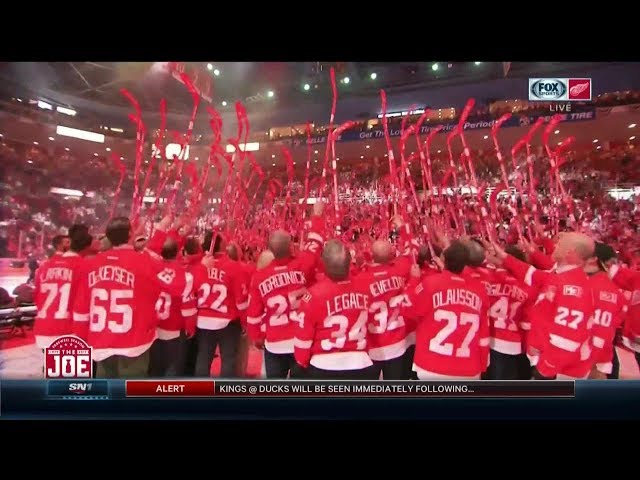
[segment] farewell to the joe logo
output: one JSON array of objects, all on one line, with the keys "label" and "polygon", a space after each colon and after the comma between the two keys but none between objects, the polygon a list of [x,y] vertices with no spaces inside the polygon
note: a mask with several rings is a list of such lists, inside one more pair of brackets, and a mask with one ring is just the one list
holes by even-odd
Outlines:
[{"label": "farewell to the joe logo", "polygon": [[85,341],[78,337],[71,335],[59,337],[51,343],[49,347],[45,349],[44,359],[45,375],[46,378],[62,378],[66,379],[77,378],[93,378],[92,348]]}]

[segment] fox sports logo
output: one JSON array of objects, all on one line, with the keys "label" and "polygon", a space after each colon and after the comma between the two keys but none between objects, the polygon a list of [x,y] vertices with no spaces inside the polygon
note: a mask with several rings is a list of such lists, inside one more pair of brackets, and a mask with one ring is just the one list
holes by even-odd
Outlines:
[{"label": "fox sports logo", "polygon": [[544,101],[550,101],[563,99],[567,92],[567,86],[562,80],[556,79],[539,79],[531,83],[530,88],[530,93],[532,98]]}]

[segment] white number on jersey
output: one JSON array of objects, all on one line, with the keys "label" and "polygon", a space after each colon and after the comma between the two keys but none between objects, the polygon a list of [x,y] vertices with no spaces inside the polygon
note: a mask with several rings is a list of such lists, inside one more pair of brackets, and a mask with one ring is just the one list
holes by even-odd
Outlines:
[{"label": "white number on jersey", "polygon": [[[467,312],[461,313],[459,318],[454,312],[439,309],[434,312],[434,320],[438,322],[446,321],[446,325],[429,341],[429,350],[440,355],[450,356],[454,355],[460,358],[469,358],[471,353],[470,345],[479,330],[480,318],[478,314],[468,313]],[[455,332],[458,326],[469,325],[469,329],[460,346],[454,350],[454,344],[446,342],[450,335]]]},{"label": "white number on jersey", "polygon": [[603,327],[608,327],[611,325],[613,316],[610,312],[599,309],[596,309],[594,313],[594,323]]},{"label": "white number on jersey", "polygon": [[[405,324],[404,318],[400,315],[400,306],[407,304],[405,295],[397,295],[389,299],[389,305],[384,301],[378,301],[371,304],[369,312],[373,314],[373,318],[374,322],[369,324],[368,328],[370,333],[375,334],[381,334],[387,331],[392,331],[404,326]],[[389,311],[391,308],[391,315],[389,315]]]},{"label": "white number on jersey", "polygon": [[[268,322],[270,326],[279,326],[287,324],[289,320],[298,321],[296,316],[291,313],[298,309],[299,309],[302,297],[307,293],[306,288],[301,288],[296,290],[289,292],[287,296],[281,295],[276,295],[268,298],[266,302],[267,307],[271,309],[275,309],[274,313],[270,316]],[[290,313],[286,313],[288,309]]]},{"label": "white number on jersey", "polygon": [[183,303],[185,303],[191,299],[193,294],[193,288],[194,278],[191,272],[185,272],[185,288],[183,292],[182,297]]},{"label": "white number on jersey", "polygon": [[579,325],[584,319],[584,312],[577,310],[570,310],[565,307],[558,307],[557,313],[554,319],[554,322],[559,325],[566,326],[572,329],[577,330]]},{"label": "white number on jersey", "polygon": [[54,319],[65,319],[69,318],[69,300],[71,285],[70,283],[65,283],[59,286],[57,283],[44,283],[40,285],[40,294],[47,294],[44,303],[37,313],[37,318],[46,318],[48,309],[49,309],[58,295],[59,297],[58,307],[54,314]]},{"label": "white number on jersey", "polygon": [[509,297],[500,297],[490,308],[487,315],[492,319],[494,328],[499,329],[505,329],[511,331],[518,331],[518,327],[514,320],[516,314],[522,302],[513,302],[509,303]]},{"label": "white number on jersey", "polygon": [[346,316],[340,315],[336,315],[328,317],[324,320],[324,327],[330,329],[336,326],[339,327],[331,332],[331,338],[321,340],[321,348],[326,351],[334,349],[342,349],[348,340],[357,342],[356,350],[364,350],[366,347],[366,325],[368,318],[368,311],[361,312],[353,326],[348,331],[349,320]]},{"label": "white number on jersey", "polygon": [[[207,308],[220,313],[227,313],[228,309],[226,305],[223,305],[228,295],[227,287],[223,284],[216,284],[210,285],[205,283],[200,286],[199,292],[198,307],[201,308]],[[209,305],[208,301],[210,296],[215,296]]]},{"label": "white number on jersey", "polygon": [[[110,290],[99,288],[92,288],[90,298],[90,324],[89,329],[93,332],[102,332],[106,327],[113,333],[127,333],[132,327],[133,311],[132,306],[124,301],[133,299],[134,293],[132,289],[126,290],[116,289]],[[117,315],[116,319],[112,318]]]},{"label": "white number on jersey", "polygon": [[155,305],[155,309],[159,320],[164,320],[168,319],[170,315],[170,311],[172,300],[171,296],[165,292],[161,292],[157,301]]}]

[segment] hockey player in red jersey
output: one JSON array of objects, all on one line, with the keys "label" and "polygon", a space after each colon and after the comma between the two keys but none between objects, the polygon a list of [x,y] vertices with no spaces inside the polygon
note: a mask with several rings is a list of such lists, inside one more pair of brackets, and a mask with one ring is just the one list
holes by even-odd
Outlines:
[{"label": "hockey player in red jersey", "polygon": [[463,242],[455,241],[444,251],[445,272],[427,277],[416,286],[408,289],[408,305],[401,310],[403,317],[417,322],[416,337],[416,346],[413,368],[419,379],[437,379],[441,378],[466,379],[479,379],[481,374],[487,368],[489,349],[489,325],[487,316],[488,300],[485,286],[475,279],[463,277],[461,274],[468,263],[469,251]]},{"label": "hockey player in red jersey", "polygon": [[270,234],[268,246],[274,257],[273,261],[267,266],[254,274],[251,285],[249,307],[247,318],[249,336],[258,348],[264,348],[264,359],[267,378],[285,378],[289,375],[294,376],[297,370],[294,356],[294,325],[301,300],[306,293],[309,280],[313,275],[323,243],[323,221],[321,216],[324,204],[320,202],[314,204],[314,212],[311,222],[312,226],[304,250],[295,257],[291,256],[291,237],[285,232],[279,230]]},{"label": "hockey player in red jersey", "polygon": [[588,359],[591,353],[591,331],[594,309],[591,282],[583,270],[585,262],[594,255],[594,241],[587,236],[577,233],[561,233],[552,257],[558,263],[554,273],[546,272],[524,263],[509,255],[500,247],[494,244],[493,248],[497,257],[496,261],[500,263],[518,279],[537,290],[538,294],[535,307],[530,310],[531,319],[531,331],[529,335],[529,358],[535,367],[534,376],[540,379],[554,379],[559,375],[563,377],[574,377],[575,368]]},{"label": "hockey player in red jersey", "polygon": [[203,263],[193,268],[194,282],[194,289],[197,293],[197,337],[198,351],[195,370],[196,377],[209,377],[212,363],[216,349],[220,347],[221,364],[220,377],[225,378],[234,378],[238,375],[237,360],[248,301],[248,291],[246,275],[242,266],[226,255],[224,238],[220,235],[215,236],[210,232],[205,239],[203,249],[208,252],[213,241],[213,256],[204,258]]},{"label": "hockey player in red jersey", "polygon": [[77,291],[77,284],[79,277],[79,268],[82,261],[81,252],[91,245],[92,239],[85,225],[74,225],[69,229],[73,236],[70,241],[70,250],[53,256],[42,265],[36,272],[34,298],[37,309],[34,327],[34,335],[37,346],[42,349],[47,348],[58,336],[73,334],[73,320],[72,316],[73,296]]},{"label": "hockey player in red jersey", "polygon": [[132,234],[131,225],[127,217],[116,217],[109,222],[106,233],[112,248],[86,260],[81,267],[78,286],[73,308],[74,332],[87,341],[93,348],[93,357],[97,364],[97,376],[105,378],[130,378],[147,376],[149,367],[149,350],[156,337],[157,323],[155,305],[161,290],[178,297],[182,292],[172,282],[175,272],[164,269],[159,252],[166,239],[166,231],[172,220],[168,217],[159,223],[147,249],[137,253],[130,242]]},{"label": "hockey player in red jersey", "polygon": [[616,354],[614,344],[617,329],[623,324],[627,309],[627,302],[622,291],[617,287],[609,277],[606,270],[606,263],[615,259],[615,251],[608,245],[596,241],[595,248],[595,257],[589,260],[584,268],[591,281],[594,294],[594,303],[595,309],[592,336],[592,358],[590,363],[594,367],[590,378],[606,378],[613,373]]},{"label": "hockey player in red jersey", "polygon": [[[535,290],[518,280],[504,268],[496,268],[488,278],[487,291],[490,303],[488,314],[490,325],[490,360],[489,367],[483,378],[491,380],[526,380],[531,378],[529,361],[526,355],[526,332],[523,327],[524,314],[528,306],[535,298]],[[524,262],[524,253],[515,247],[509,247],[508,251]]]},{"label": "hockey player in red jersey", "polygon": [[177,260],[179,246],[175,239],[167,238],[161,252],[164,262],[165,271],[173,270],[172,283],[182,292],[180,296],[172,296],[168,291],[161,291],[155,306],[158,324],[157,333],[158,338],[154,342],[150,351],[150,365],[149,376],[154,377],[175,377],[184,375],[185,353],[185,345],[186,335],[192,335],[195,331],[195,323],[197,311],[195,297],[193,291],[193,275],[187,271],[183,263]]},{"label": "hockey player in red jersey", "polygon": [[609,270],[609,276],[617,286],[623,290],[631,292],[627,313],[623,329],[623,341],[624,345],[635,353],[636,361],[640,368],[640,272],[631,270],[617,264],[613,264]]},{"label": "hockey player in red jersey", "polygon": [[369,266],[365,272],[354,278],[354,282],[363,284],[368,290],[370,297],[370,304],[367,339],[370,356],[374,363],[377,376],[382,373],[384,380],[403,380],[412,378],[412,366],[415,341],[415,332],[407,328],[405,321],[399,311],[405,299],[404,292],[406,283],[409,281],[412,262],[411,239],[401,218],[396,216],[393,223],[400,232],[400,242],[406,254],[395,258],[392,246],[387,240],[376,240],[371,247],[374,263]]},{"label": "hockey player in red jersey", "polygon": [[339,240],[330,240],[325,246],[322,253],[322,259],[325,269],[325,278],[309,288],[309,293],[304,297],[295,327],[295,359],[306,370],[305,375],[310,378],[327,379],[375,379],[377,372],[367,352],[367,335],[369,312],[371,301],[368,285],[349,279],[349,271],[351,260],[349,251]]}]

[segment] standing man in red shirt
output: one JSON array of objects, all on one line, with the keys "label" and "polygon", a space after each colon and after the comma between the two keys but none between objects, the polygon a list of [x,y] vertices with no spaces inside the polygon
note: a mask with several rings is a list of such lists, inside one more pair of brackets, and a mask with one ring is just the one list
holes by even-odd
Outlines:
[{"label": "standing man in red shirt", "polygon": [[177,260],[179,248],[175,239],[167,238],[161,252],[165,269],[174,271],[172,282],[177,290],[182,291],[180,296],[172,296],[168,291],[161,291],[155,305],[158,324],[157,333],[158,337],[153,343],[150,353],[150,365],[149,376],[154,377],[175,377],[184,375],[186,339],[195,333],[195,323],[197,311],[195,297],[193,291],[193,275],[187,271],[183,263]]},{"label": "standing man in red shirt", "polygon": [[73,312],[74,332],[93,347],[93,356],[97,364],[97,378],[132,378],[148,376],[149,362],[149,350],[156,337],[157,320],[155,305],[161,291],[166,291],[171,295],[179,296],[182,292],[172,282],[175,272],[164,269],[158,253],[166,238],[165,231],[171,222],[169,216],[160,222],[150,243],[151,250],[136,252],[132,244],[132,227],[127,217],[116,217],[107,224],[106,235],[113,247],[86,260],[80,269],[78,289],[75,293]]},{"label": "standing man in red shirt", "polygon": [[406,380],[412,377],[412,368],[415,340],[415,333],[409,329],[401,313],[401,308],[405,300],[405,285],[409,282],[413,251],[411,247],[411,239],[408,232],[408,227],[398,215],[393,219],[395,226],[400,233],[402,246],[406,254],[396,258],[391,243],[386,240],[378,240],[373,243],[371,249],[374,262],[363,272],[354,279],[358,284],[363,284],[370,296],[370,305],[368,327],[368,353],[374,363],[377,377],[381,374],[385,380]]},{"label": "standing man in red shirt", "polygon": [[590,378],[618,378],[619,363],[614,344],[617,329],[622,326],[627,310],[627,302],[622,291],[610,279],[606,270],[606,263],[615,259],[615,251],[608,245],[596,241],[595,248],[595,257],[588,261],[585,270],[591,281],[594,293],[594,304],[595,308],[592,341],[592,358],[590,364],[594,365]]},{"label": "standing man in red shirt", "polygon": [[264,363],[267,378],[284,378],[295,376],[298,369],[294,356],[295,324],[301,300],[305,294],[313,276],[324,240],[322,236],[323,222],[321,215],[324,205],[321,201],[313,206],[314,215],[311,220],[312,227],[307,236],[308,240],[303,250],[293,257],[291,250],[291,236],[285,231],[275,231],[269,236],[268,247],[273,256],[273,260],[263,268],[258,268],[251,281],[249,308],[247,315],[248,332],[256,347],[264,350]]},{"label": "standing man in red shirt", "polygon": [[241,322],[245,318],[248,301],[248,291],[245,274],[242,266],[227,256],[223,237],[219,234],[214,237],[211,231],[205,239],[203,250],[208,252],[213,241],[213,256],[204,258],[203,262],[193,268],[194,288],[197,293],[198,304],[197,329],[196,336],[198,350],[195,369],[196,376],[208,378],[211,374],[211,365],[217,348],[220,347],[221,363],[220,377],[225,378],[235,378],[238,373],[238,355],[243,327]]},{"label": "standing man in red shirt", "polygon": [[417,321],[416,336],[416,346],[413,369],[421,380],[448,378],[455,379],[478,379],[487,368],[489,351],[489,326],[487,312],[489,303],[485,286],[476,279],[465,277],[461,275],[469,260],[469,250],[462,241],[454,241],[444,250],[444,261],[445,271],[428,277],[416,286],[408,290],[408,303],[401,311],[405,319],[411,319]]},{"label": "standing man in red shirt", "polygon": [[554,379],[559,376],[576,378],[575,369],[591,356],[591,334],[594,310],[593,293],[591,283],[583,269],[586,263],[594,254],[594,241],[585,235],[571,232],[560,234],[558,243],[553,253],[553,258],[557,263],[554,273],[539,270],[509,255],[497,244],[492,245],[496,255],[495,262],[500,263],[518,279],[539,292],[535,307],[530,310],[531,320],[531,331],[528,338],[529,346],[528,356],[535,367],[533,376],[538,379]]},{"label": "standing man in red shirt", "polygon": [[92,237],[88,234],[88,230],[85,226],[75,225],[72,227],[74,235],[71,239],[70,250],[53,256],[42,265],[37,271],[35,279],[35,291],[34,298],[37,309],[34,327],[34,336],[38,348],[45,349],[59,336],[73,334],[73,322],[72,313],[73,301],[72,294],[76,292],[79,275],[79,269],[82,259],[80,253],[92,243]]},{"label": "standing man in red shirt", "polygon": [[305,374],[310,378],[323,379],[369,380],[376,379],[376,370],[367,352],[367,335],[370,301],[367,285],[349,279],[351,256],[348,249],[339,240],[331,240],[326,244],[322,253],[322,259],[325,269],[325,278],[309,288],[309,292],[303,299],[295,329],[295,360],[306,370]]}]

